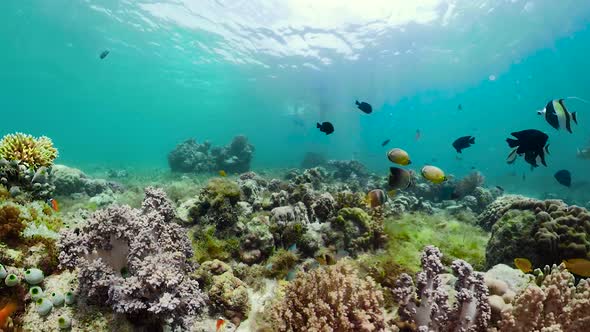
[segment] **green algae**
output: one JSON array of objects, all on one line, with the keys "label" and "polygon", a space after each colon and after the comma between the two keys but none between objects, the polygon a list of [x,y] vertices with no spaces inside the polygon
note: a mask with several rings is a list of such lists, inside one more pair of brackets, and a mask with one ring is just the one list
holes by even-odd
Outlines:
[{"label": "green algae", "polygon": [[399,218],[385,220],[385,232],[389,238],[385,252],[376,255],[376,259],[386,262],[390,259],[401,267],[414,273],[420,271],[420,258],[421,250],[427,245],[434,245],[439,247],[444,256],[445,265],[456,259],[462,259],[473,265],[476,270],[482,270],[485,264],[485,250],[489,235],[479,228],[459,221],[447,215],[443,214],[428,215],[427,214],[407,214]]},{"label": "green algae", "polygon": [[216,236],[216,230],[214,226],[208,226],[202,229],[195,229],[190,231],[189,234],[194,252],[193,260],[194,260],[200,263],[211,260],[218,259],[222,261],[227,261],[232,257],[236,255],[239,250],[239,239],[233,236],[220,238]]}]

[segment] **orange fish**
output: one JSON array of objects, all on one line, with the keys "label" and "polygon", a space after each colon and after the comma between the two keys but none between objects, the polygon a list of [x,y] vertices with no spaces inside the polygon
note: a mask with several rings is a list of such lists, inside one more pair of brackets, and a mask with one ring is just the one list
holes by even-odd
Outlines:
[{"label": "orange fish", "polygon": [[59,205],[57,200],[52,198],[48,200],[48,202],[51,207],[55,212],[59,212]]},{"label": "orange fish", "polygon": [[216,324],[216,332],[219,332],[221,328],[225,325],[225,320],[221,317],[217,319]]},{"label": "orange fish", "polygon": [[415,140],[418,141],[419,141],[421,137],[421,133],[419,129],[416,131]]},{"label": "orange fish", "polygon": [[4,328],[7,322],[8,317],[17,309],[17,305],[13,302],[10,302],[4,306],[0,311],[0,328]]}]

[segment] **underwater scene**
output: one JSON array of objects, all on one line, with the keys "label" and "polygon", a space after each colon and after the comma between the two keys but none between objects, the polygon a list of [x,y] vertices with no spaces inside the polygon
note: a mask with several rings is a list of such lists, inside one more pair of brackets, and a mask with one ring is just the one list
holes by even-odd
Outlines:
[{"label": "underwater scene", "polygon": [[438,332],[590,332],[590,1],[575,0],[1,0],[0,9],[0,331],[279,332],[427,331]]}]

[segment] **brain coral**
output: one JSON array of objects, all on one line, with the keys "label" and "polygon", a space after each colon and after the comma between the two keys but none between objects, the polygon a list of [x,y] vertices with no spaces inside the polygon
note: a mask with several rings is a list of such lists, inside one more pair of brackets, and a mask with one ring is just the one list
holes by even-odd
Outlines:
[{"label": "brain coral", "polygon": [[52,141],[47,137],[43,136],[36,138],[30,135],[21,133],[5,135],[0,142],[0,157],[10,161],[11,160],[21,161],[24,164],[30,168],[36,169],[43,166],[48,167],[52,165],[54,160],[58,155],[57,149],[53,147]]},{"label": "brain coral", "polygon": [[[491,237],[486,249],[486,263],[489,267],[499,263],[510,264],[514,258],[520,257],[529,258],[535,267],[562,263],[562,259],[577,258],[590,258],[590,213],[586,209],[576,206],[570,206],[559,200],[552,200],[514,199],[500,208],[493,204],[481,215],[492,216],[497,222],[487,222],[493,224]],[[494,209],[494,213],[490,213],[489,209]]]}]

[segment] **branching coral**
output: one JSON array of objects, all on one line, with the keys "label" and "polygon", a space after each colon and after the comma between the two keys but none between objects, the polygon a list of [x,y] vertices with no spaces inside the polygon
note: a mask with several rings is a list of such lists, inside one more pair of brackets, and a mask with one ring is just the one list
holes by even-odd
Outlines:
[{"label": "branching coral", "polygon": [[574,277],[566,269],[564,265],[553,266],[550,274],[546,276],[540,287],[531,285],[518,295],[513,303],[513,310],[505,310],[502,314],[502,319],[499,324],[500,331],[521,332],[542,332],[557,331],[580,332],[590,331],[590,280],[581,280],[576,287]]},{"label": "branching coral", "polygon": [[307,273],[300,274],[291,283],[286,286],[284,297],[278,300],[270,310],[270,314],[274,331],[339,331],[343,332],[364,331],[384,331],[385,323],[381,306],[383,299],[382,293],[377,289],[372,278],[360,279],[352,267],[343,262],[323,269],[317,269]]},{"label": "branching coral", "polygon": [[182,228],[178,225],[172,222],[173,215],[171,206],[163,191],[147,187],[142,209],[133,209],[127,206],[112,206],[94,213],[83,228],[78,231],[65,231],[60,241],[60,265],[70,268],[79,267],[80,292],[92,302],[109,305],[118,313],[124,313],[131,316],[146,317],[155,325],[167,324],[184,326],[185,319],[201,311],[204,304],[204,296],[199,289],[198,283],[189,276],[194,270],[188,259],[192,254],[191,245]]},{"label": "branching coral", "polygon": [[54,160],[58,155],[58,151],[53,146],[52,140],[44,136],[37,138],[27,134],[19,133],[6,135],[0,142],[0,158],[3,158],[9,161],[17,161],[33,169],[37,169],[43,166],[48,167],[52,165]]},{"label": "branching coral", "polygon": [[422,253],[421,262],[423,270],[416,275],[416,288],[410,276],[404,273],[400,276],[393,291],[394,299],[399,305],[398,313],[399,317],[398,325],[405,326],[413,326],[419,331],[469,331],[476,332],[485,330],[490,319],[491,311],[487,298],[488,292],[483,275],[475,272],[469,264],[461,260],[454,261],[452,265],[453,272],[457,278],[455,285],[456,296],[453,305],[449,304],[449,296],[441,276],[444,267],[441,261],[442,255],[436,246],[427,246]]}]

